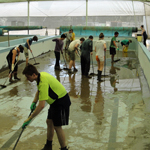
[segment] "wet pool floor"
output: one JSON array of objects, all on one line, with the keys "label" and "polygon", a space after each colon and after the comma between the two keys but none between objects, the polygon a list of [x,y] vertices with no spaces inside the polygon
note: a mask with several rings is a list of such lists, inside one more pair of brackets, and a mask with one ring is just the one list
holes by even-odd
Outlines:
[{"label": "wet pool floor", "polygon": [[[145,79],[141,80],[141,75],[139,70],[140,66],[134,52],[129,52],[127,57],[122,57],[121,52],[118,56],[121,60],[113,64],[111,62],[109,52],[106,53],[106,61],[104,82],[98,83],[96,75],[89,79],[81,77],[81,69],[79,57],[77,57],[76,64],[78,71],[77,73],[70,75],[64,70],[60,72],[58,71],[54,71],[54,66],[55,60],[53,52],[49,52],[36,58],[36,61],[40,63],[37,67],[39,72],[44,71],[53,75],[64,85],[70,96],[72,104],[70,109],[70,118],[68,126],[63,127],[66,135],[66,140],[67,144],[70,148],[69,150],[150,150],[150,115],[148,111],[146,111],[146,105],[144,101],[144,95],[142,83]],[[21,130],[22,123],[26,119],[30,112],[30,106],[34,97],[35,93],[37,89],[36,82],[30,83],[26,79],[21,73],[25,66],[25,62],[19,65],[18,77],[21,77],[21,81],[16,82],[12,84],[6,83],[7,87],[0,90],[0,146],[2,150],[12,150],[19,135]],[[47,105],[43,110],[31,123],[24,131],[15,150],[40,150],[46,142],[46,119],[49,106]],[[2,84],[6,81],[8,70],[0,73],[0,84]],[[53,150],[58,150],[60,147],[55,133],[53,144]],[[94,73],[97,73],[97,65],[94,57],[93,56]],[[61,59],[61,68],[66,67],[62,58]],[[144,89],[145,93],[149,93],[149,90],[146,86]],[[90,73],[93,73],[93,69],[91,65]],[[34,60],[30,60],[30,63],[34,63]],[[148,94],[146,99],[150,98]]]}]

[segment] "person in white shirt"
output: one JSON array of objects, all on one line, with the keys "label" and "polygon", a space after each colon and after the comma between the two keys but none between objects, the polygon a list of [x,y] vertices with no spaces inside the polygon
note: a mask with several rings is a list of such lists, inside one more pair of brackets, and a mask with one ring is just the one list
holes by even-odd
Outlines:
[{"label": "person in white shirt", "polygon": [[85,39],[84,38],[80,38],[80,41],[79,39],[77,40],[72,41],[69,46],[68,50],[68,54],[70,58],[69,67],[68,73],[74,73],[71,71],[72,65],[74,68],[74,72],[75,72],[79,71],[75,68],[75,52],[77,55],[78,51],[78,48],[82,43]]},{"label": "person in white shirt", "polygon": [[102,33],[100,33],[99,38],[99,40],[97,40],[95,45],[96,59],[98,66],[98,76],[97,80],[100,82],[104,81],[102,79],[101,81],[101,76],[104,65],[104,60],[105,58],[104,51],[106,51],[106,42],[104,40],[104,34]]}]

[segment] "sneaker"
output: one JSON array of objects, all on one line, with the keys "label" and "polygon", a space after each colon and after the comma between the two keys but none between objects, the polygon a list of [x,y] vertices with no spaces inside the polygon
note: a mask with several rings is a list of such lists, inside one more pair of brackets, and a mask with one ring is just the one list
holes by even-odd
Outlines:
[{"label": "sneaker", "polygon": [[71,74],[72,74],[74,73],[70,70],[72,69],[68,69],[68,73]]},{"label": "sneaker", "polygon": [[44,148],[40,150],[52,150],[52,146],[53,145],[49,146],[45,144]]},{"label": "sneaker", "polygon": [[22,80],[20,78],[16,77],[13,78],[16,80]]},{"label": "sneaker", "polygon": [[89,75],[86,75],[86,78],[90,78],[89,79],[93,77]]},{"label": "sneaker", "polygon": [[102,79],[98,80],[98,82],[104,82],[106,80],[100,80]]},{"label": "sneaker", "polygon": [[77,72],[78,71],[75,67],[74,70],[74,72]]},{"label": "sneaker", "polygon": [[12,83],[15,81],[11,78],[10,80],[9,78],[9,82]]},{"label": "sneaker", "polygon": [[55,66],[55,70],[57,70],[61,71],[62,70],[59,66]]},{"label": "sneaker", "polygon": [[69,146],[68,148],[66,147],[62,148],[59,149],[61,150],[69,150]]}]

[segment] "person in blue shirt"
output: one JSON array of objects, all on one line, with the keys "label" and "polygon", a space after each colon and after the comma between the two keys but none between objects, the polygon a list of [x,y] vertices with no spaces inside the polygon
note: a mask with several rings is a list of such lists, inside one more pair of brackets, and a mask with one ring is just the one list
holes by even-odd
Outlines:
[{"label": "person in blue shirt", "polygon": [[27,40],[24,46],[24,52],[26,59],[26,67],[28,65],[28,61],[29,57],[28,48],[32,54],[32,51],[30,47],[31,46],[33,41],[38,41],[38,37],[36,36],[32,37],[34,38],[27,39]]}]

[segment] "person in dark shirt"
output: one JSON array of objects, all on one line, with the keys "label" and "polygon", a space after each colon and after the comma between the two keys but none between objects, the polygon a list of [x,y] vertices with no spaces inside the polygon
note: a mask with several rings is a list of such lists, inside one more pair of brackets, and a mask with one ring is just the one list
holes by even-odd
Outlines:
[{"label": "person in dark shirt", "polygon": [[32,51],[30,47],[30,44],[31,46],[33,41],[38,41],[38,37],[36,36],[32,37],[34,38],[27,39],[27,40],[24,46],[24,52],[26,59],[26,67],[28,65],[28,61],[29,57],[28,48],[32,54]]},{"label": "person in dark shirt", "polygon": [[146,48],[146,43],[147,37],[148,37],[146,32],[144,28],[144,25],[141,25],[141,27],[143,38],[143,43],[145,46]]},{"label": "person in dark shirt", "polygon": [[[18,45],[20,46],[17,46],[11,49],[9,53],[6,57],[10,71],[9,72],[9,82],[13,82],[12,78],[12,74],[14,74],[14,79],[19,80],[21,79],[17,77],[18,66],[18,62],[20,57],[20,52],[23,53],[24,47],[22,45]],[[16,57],[17,55],[17,59],[16,61]]]},{"label": "person in dark shirt", "polygon": [[66,37],[65,33],[64,35],[63,33],[60,38],[53,39],[53,40],[51,41],[56,42],[54,53],[55,53],[56,61],[55,66],[55,70],[60,70],[61,72],[62,68],[61,70],[59,62],[60,60],[60,50],[62,54],[63,52],[63,48],[64,42],[63,41]]},{"label": "person in dark shirt", "polygon": [[94,54],[93,53],[93,36],[89,36],[89,38],[83,42],[81,48],[80,46],[81,50],[81,69],[82,75],[86,76],[87,78],[91,78],[91,76],[89,76],[90,64],[90,55]]}]

